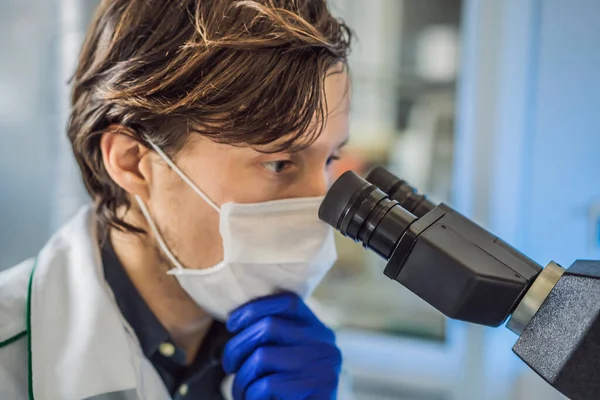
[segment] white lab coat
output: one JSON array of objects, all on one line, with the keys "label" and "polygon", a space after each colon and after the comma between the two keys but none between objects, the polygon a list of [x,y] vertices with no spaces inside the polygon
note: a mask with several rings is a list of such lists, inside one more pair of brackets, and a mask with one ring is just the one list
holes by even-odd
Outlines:
[{"label": "white lab coat", "polygon": [[[136,336],[123,317],[103,276],[100,252],[95,233],[95,217],[90,208],[86,208],[52,238],[39,254],[36,260],[29,260],[0,274],[0,400],[80,400],[84,399],[105,400],[167,400],[170,396],[160,377],[152,365],[144,356]],[[230,385],[223,384],[223,391],[227,398],[231,392]]]},{"label": "white lab coat", "polygon": [[[104,278],[99,246],[96,236],[96,218],[91,208],[86,207],[77,214],[74,219],[53,236],[37,257],[0,273],[0,400],[167,400],[170,396],[160,377],[152,365],[145,357],[135,334],[123,317]],[[231,376],[222,383],[223,396],[231,400]],[[340,388],[339,398],[350,399],[350,391]]]}]

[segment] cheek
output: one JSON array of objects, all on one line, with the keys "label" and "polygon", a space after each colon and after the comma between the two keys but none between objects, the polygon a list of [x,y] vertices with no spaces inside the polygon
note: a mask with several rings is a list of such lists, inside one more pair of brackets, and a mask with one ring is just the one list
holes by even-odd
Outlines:
[{"label": "cheek", "polygon": [[222,257],[222,245],[219,232],[219,214],[181,180],[175,178],[175,183],[165,183],[164,189],[152,194],[151,210],[165,242],[183,265],[189,268],[204,268],[216,264]]},{"label": "cheek", "polygon": [[260,166],[252,163],[242,161],[243,159],[237,162],[222,167],[218,172],[211,176],[204,179],[198,178],[202,185],[200,188],[206,191],[210,198],[219,205],[231,202],[238,203],[254,203],[272,200],[276,193],[273,193],[280,187],[273,180],[266,177],[266,171],[262,171]]}]

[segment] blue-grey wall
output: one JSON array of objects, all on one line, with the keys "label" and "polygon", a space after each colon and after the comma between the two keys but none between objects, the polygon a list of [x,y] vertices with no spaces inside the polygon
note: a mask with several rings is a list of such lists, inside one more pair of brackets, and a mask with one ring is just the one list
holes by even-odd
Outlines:
[{"label": "blue-grey wall", "polygon": [[58,171],[66,164],[57,162],[69,156],[68,144],[64,142],[68,95],[68,80],[74,70],[79,46],[85,26],[98,0],[1,0],[0,5],[0,270],[31,256],[35,256],[57,225],[57,215],[68,214],[63,209],[71,209],[75,203],[87,200],[82,194],[80,179],[73,166],[71,175]]},{"label": "blue-grey wall", "polygon": [[537,64],[538,73],[533,89],[531,131],[527,144],[530,164],[524,184],[530,187],[530,196],[526,196],[523,215],[524,247],[537,261],[544,262],[555,259],[566,267],[577,258],[600,258],[600,238],[594,230],[598,225],[598,217],[590,217],[590,210],[600,199],[600,25],[597,20],[600,13],[600,2],[596,0],[551,0],[542,2],[539,54]]},{"label": "blue-grey wall", "polygon": [[49,232],[50,196],[52,185],[52,145],[56,133],[54,116],[54,84],[53,67],[56,42],[54,7],[50,0],[27,1],[0,1],[0,206],[0,269],[27,257],[34,255],[47,238]]}]

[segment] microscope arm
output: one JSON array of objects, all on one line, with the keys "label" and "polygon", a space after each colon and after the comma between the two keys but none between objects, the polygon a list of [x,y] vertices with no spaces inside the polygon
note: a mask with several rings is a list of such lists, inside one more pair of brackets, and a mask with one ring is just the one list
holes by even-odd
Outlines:
[{"label": "microscope arm", "polygon": [[446,206],[442,204],[414,222],[401,238],[383,273],[400,283],[449,317],[454,319],[491,326],[499,326],[508,319],[507,327],[519,336],[512,350],[534,371],[561,393],[574,400],[600,399],[600,261],[578,261],[566,270],[553,262],[543,269],[513,248]]},{"label": "microscope arm", "polygon": [[383,274],[398,282],[450,318],[493,327],[500,326],[508,320],[507,327],[519,336],[512,350],[533,370],[561,393],[574,400],[600,399],[600,261],[576,261],[567,271],[553,262],[544,268],[445,204],[435,205],[403,181],[380,168],[373,171],[365,180],[350,171],[341,176],[330,189],[319,210],[319,217],[345,235],[388,260]]}]

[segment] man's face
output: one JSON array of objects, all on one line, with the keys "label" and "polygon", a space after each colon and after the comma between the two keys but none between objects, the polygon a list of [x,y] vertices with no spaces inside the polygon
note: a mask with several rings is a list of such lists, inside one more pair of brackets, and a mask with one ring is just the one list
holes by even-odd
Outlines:
[{"label": "man's face", "polygon": [[[329,114],[321,134],[315,142],[306,149],[293,153],[285,152],[266,154],[255,149],[215,143],[195,134],[173,161],[210,199],[220,206],[225,203],[253,203],[290,198],[323,196],[331,183],[330,165],[339,155],[341,148],[348,140],[349,120],[349,103],[348,76],[345,72],[328,75],[325,81],[325,93]],[[156,153],[152,153],[152,179],[149,186],[148,207],[170,249],[186,268],[208,268],[223,260],[222,240],[219,231],[219,214],[186,184]]]}]

